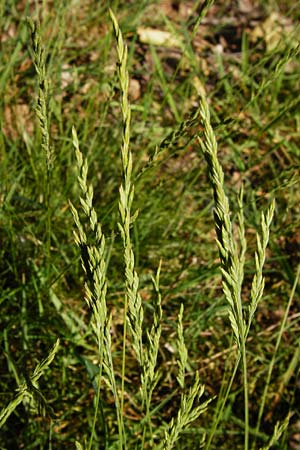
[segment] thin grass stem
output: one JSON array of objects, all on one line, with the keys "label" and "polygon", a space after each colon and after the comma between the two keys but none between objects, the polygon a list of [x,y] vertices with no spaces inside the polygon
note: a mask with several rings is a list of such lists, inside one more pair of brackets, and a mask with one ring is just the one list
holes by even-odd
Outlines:
[{"label": "thin grass stem", "polygon": [[[259,432],[261,423],[265,407],[267,396],[276,359],[282,338],[284,332],[288,317],[289,312],[294,298],[300,275],[300,263],[297,269],[297,271],[294,282],[288,302],[285,311],[278,334],[275,347],[269,366],[263,393],[261,399],[257,421],[256,428],[256,436]],[[256,445],[256,438],[253,443],[252,448],[254,450]]]}]

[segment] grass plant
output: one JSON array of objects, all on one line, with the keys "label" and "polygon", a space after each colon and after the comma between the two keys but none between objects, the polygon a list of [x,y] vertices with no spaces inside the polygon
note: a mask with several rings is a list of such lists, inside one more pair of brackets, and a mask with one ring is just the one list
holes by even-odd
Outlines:
[{"label": "grass plant", "polygon": [[[224,174],[218,159],[216,139],[211,125],[208,104],[206,99],[203,95],[200,101],[200,112],[204,130],[204,139],[198,138],[208,166],[208,174],[214,197],[214,220],[221,264],[223,292],[228,303],[228,315],[238,351],[236,367],[242,360],[244,395],[244,408],[245,434],[244,449],[248,450],[249,446],[249,393],[247,364],[246,341],[257,307],[263,296],[264,280],[262,272],[275,204],[274,200],[266,215],[262,214],[261,218],[262,238],[257,233],[257,251],[255,255],[255,271],[251,287],[250,299],[247,318],[245,315],[242,298],[242,287],[244,276],[244,270],[246,247],[243,206],[243,188],[240,192],[238,204],[239,208],[238,219],[238,225],[239,247],[233,235],[233,226],[231,222],[229,203],[224,187]],[[236,369],[232,372],[235,376]]]},{"label": "grass plant", "polygon": [[[1,346],[0,409],[1,445],[4,449],[137,449],[288,449],[298,448],[299,313],[296,300],[299,293],[299,61],[298,13],[293,2],[257,2],[255,14],[229,2],[196,1],[190,10],[183,1],[175,5],[167,2],[83,2],[68,4],[45,1],[40,5],[12,0],[9,6],[1,0],[0,106],[1,246]],[[145,28],[150,35],[165,30],[173,39],[173,47],[140,39]]]},{"label": "grass plant", "polygon": [[45,265],[46,273],[46,279],[49,279],[51,259],[51,226],[52,206],[51,202],[52,182],[53,152],[50,142],[49,125],[49,84],[47,75],[46,60],[46,52],[41,42],[41,35],[38,24],[29,19],[29,26],[31,31],[32,45],[32,58],[37,76],[38,90],[37,102],[35,111],[39,122],[41,137],[41,150],[44,154],[45,168],[41,173],[45,173],[43,185],[43,201],[46,214],[45,245],[45,249],[46,261]]}]

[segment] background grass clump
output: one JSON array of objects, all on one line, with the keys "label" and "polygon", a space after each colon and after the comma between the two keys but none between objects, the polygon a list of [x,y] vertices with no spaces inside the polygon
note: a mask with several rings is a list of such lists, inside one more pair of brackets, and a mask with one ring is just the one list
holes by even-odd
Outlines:
[{"label": "background grass clump", "polygon": [[0,399],[1,449],[60,448],[108,449],[155,448],[294,449],[299,447],[299,272],[300,238],[299,233],[300,39],[298,2],[239,1],[165,2],[37,2],[0,1],[1,42],[0,63],[0,149],[1,324]]}]

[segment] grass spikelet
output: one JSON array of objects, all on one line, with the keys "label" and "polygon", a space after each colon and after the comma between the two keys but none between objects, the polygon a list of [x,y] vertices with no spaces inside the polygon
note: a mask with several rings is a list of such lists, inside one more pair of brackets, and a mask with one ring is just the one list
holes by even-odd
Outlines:
[{"label": "grass spikelet", "polygon": [[247,328],[247,336],[249,331],[255,312],[260,301],[263,295],[264,285],[263,268],[265,260],[266,250],[269,240],[270,228],[273,217],[275,206],[275,201],[273,200],[265,216],[263,212],[261,214],[261,237],[257,232],[257,251],[255,254],[255,273],[253,279],[251,288],[250,301],[248,321]]},{"label": "grass spikelet", "polygon": [[[212,399],[206,401],[197,405],[204,392],[204,386],[200,382],[199,375],[197,371],[196,373],[194,381],[188,392],[182,392],[181,397],[181,401],[177,416],[171,420],[165,432],[165,436],[163,446],[163,450],[169,450],[173,448],[181,433],[188,428],[191,423],[196,420],[199,416],[205,412]],[[188,359],[188,352],[184,341],[183,330],[183,317],[184,307],[182,303],[180,309],[178,316],[177,332],[178,334],[177,344],[179,356],[178,364],[179,368],[177,380],[182,391],[185,389],[185,375]],[[203,441],[205,441],[205,436],[203,436]]]},{"label": "grass spikelet", "polygon": [[161,266],[160,262],[155,279],[153,276],[152,280],[154,287],[156,295],[156,300],[154,313],[153,318],[153,323],[149,332],[147,329],[148,346],[144,348],[144,368],[142,375],[142,384],[141,389],[147,388],[148,394],[142,395],[143,400],[147,399],[150,404],[151,394],[153,390],[158,379],[158,373],[156,370],[157,357],[159,348],[159,343],[161,335],[162,312],[161,301],[161,297],[159,281]]},{"label": "grass spikelet", "polygon": [[123,180],[119,190],[119,209],[121,220],[119,227],[123,241],[125,269],[125,285],[126,289],[124,311],[123,347],[122,366],[122,380],[121,413],[123,417],[124,399],[124,388],[126,355],[127,323],[132,337],[132,346],[140,366],[143,367],[143,345],[142,341],[143,313],[142,301],[139,292],[139,278],[135,268],[135,262],[130,233],[130,227],[135,218],[131,213],[131,209],[134,196],[134,188],[131,181],[132,171],[132,154],[129,147],[130,143],[130,126],[131,112],[128,97],[129,76],[127,69],[127,47],[124,42],[117,20],[112,11],[110,9],[110,14],[114,29],[117,41],[117,51],[119,67],[118,74],[121,92],[121,105],[123,124],[123,136],[121,152],[122,158]]},{"label": "grass spikelet", "polygon": [[199,111],[200,110],[196,109],[189,118],[179,123],[179,125],[166,136],[159,145],[157,145],[150,155],[147,162],[138,175],[137,179],[144,175],[146,171],[152,169],[158,165],[158,162],[163,155],[169,151],[173,151],[172,150],[174,146],[178,147],[178,141],[181,139],[185,139],[186,143],[182,148],[186,148],[186,146],[190,141],[195,139],[195,137],[190,137],[191,129],[199,123]]},{"label": "grass spikelet", "polygon": [[1,411],[0,416],[0,427],[2,427],[9,417],[21,402],[27,399],[33,400],[37,410],[39,414],[45,416],[46,414],[52,417],[53,415],[52,409],[51,409],[43,395],[36,386],[36,384],[39,379],[52,362],[59,348],[60,342],[58,338],[55,344],[49,353],[48,356],[37,365],[32,375],[27,377],[26,378],[25,382],[21,384],[18,388],[18,392],[6,407]]},{"label": "grass spikelet", "polygon": [[[78,181],[83,194],[80,198],[80,202],[83,210],[88,220],[89,226],[93,234],[94,244],[89,243],[88,237],[80,220],[79,215],[75,207],[70,203],[73,216],[77,229],[74,233],[75,241],[81,250],[82,261],[82,265],[87,275],[89,283],[86,287],[86,301],[93,311],[97,324],[103,333],[104,325],[107,319],[106,300],[107,285],[106,274],[105,245],[105,237],[102,231],[101,225],[98,220],[96,211],[93,206],[93,190],[92,185],[88,185],[87,180],[88,169],[87,160],[84,160],[79,148],[79,144],[75,128],[73,128],[72,134],[79,174]],[[104,338],[102,333],[101,341]]]},{"label": "grass spikelet", "polygon": [[192,386],[186,394],[182,394],[181,401],[177,417],[172,419],[169,424],[167,429],[165,432],[165,436],[163,444],[163,450],[171,450],[174,446],[180,435],[184,430],[188,428],[190,424],[198,418],[201,414],[205,413],[209,403],[211,402],[211,399],[202,403],[198,405],[195,405],[195,402],[199,401],[204,392],[204,386],[200,382],[198,373],[196,373],[195,380]]},{"label": "grass spikelet", "polygon": [[[87,219],[92,236],[92,242],[89,241],[88,235],[85,231],[76,208],[70,203],[75,224],[77,229],[74,233],[75,242],[81,248],[81,256],[82,266],[87,276],[88,281],[85,285],[85,298],[92,311],[93,315],[92,327],[98,344],[99,372],[96,402],[93,425],[90,438],[89,449],[91,448],[93,440],[98,410],[100,403],[100,395],[101,383],[103,372],[103,367],[106,368],[105,372],[108,377],[108,384],[112,391],[114,396],[117,409],[117,414],[119,414],[117,390],[115,384],[113,365],[111,354],[110,321],[108,318],[106,302],[107,287],[106,270],[107,266],[106,259],[106,250],[105,239],[100,222],[98,220],[97,213],[93,205],[93,187],[87,183],[88,169],[88,164],[86,159],[84,159],[79,147],[78,137],[74,126],[72,132],[72,139],[75,152],[78,170],[78,182],[82,192],[80,202],[84,213]],[[118,420],[120,436],[124,436],[122,421]]]},{"label": "grass spikelet", "polygon": [[[128,100],[128,93],[129,77],[127,69],[127,48],[123,40],[121,32],[114,14],[110,11],[111,16],[117,41],[117,50],[119,66],[118,74],[121,92],[121,106],[123,122],[122,160],[123,174],[123,181],[119,191],[119,208],[121,220],[119,227],[123,241],[125,268],[125,279],[126,291],[124,315],[122,382],[121,412],[123,416],[123,399],[125,366],[126,322],[132,338],[132,346],[142,371],[141,376],[141,388],[142,404],[145,409],[146,420],[150,433],[150,444],[154,446],[150,410],[150,405],[153,391],[159,377],[155,372],[161,332],[161,321],[162,317],[161,300],[159,289],[159,282],[160,266],[157,272],[156,279],[152,279],[157,294],[157,298],[152,327],[147,333],[148,345],[143,344],[143,324],[144,312],[139,291],[139,277],[135,269],[135,262],[130,233],[130,226],[138,214],[131,215],[131,209],[134,196],[134,187],[131,180],[132,170],[132,154],[130,150],[130,106]],[[205,411],[207,403],[199,406],[194,405],[195,400],[203,395],[204,387],[199,383],[198,374],[194,383],[188,394],[183,394],[177,420],[172,422],[169,430],[166,434],[166,448],[172,448],[182,430],[184,429],[201,414]],[[180,369],[179,381],[182,387],[184,386],[185,370],[187,359],[187,354],[183,339],[182,324],[183,308],[179,313]],[[147,427],[143,427],[142,448],[144,448]]]},{"label": "grass spikelet", "polygon": [[255,256],[256,271],[253,279],[248,319],[245,315],[242,300],[242,286],[244,274],[244,264],[246,248],[243,209],[243,191],[242,189],[238,200],[239,210],[238,216],[239,246],[235,240],[233,235],[229,204],[224,187],[224,174],[217,155],[217,142],[211,124],[208,103],[203,93],[200,97],[200,110],[201,122],[204,128],[204,136],[203,140],[199,138],[199,143],[207,163],[209,181],[213,190],[214,200],[214,218],[221,265],[223,291],[228,303],[228,314],[231,326],[238,348],[238,355],[234,375],[241,357],[243,369],[244,397],[244,414],[245,424],[244,449],[249,450],[249,402],[246,345],[246,340],[252,320],[258,304],[262,297],[264,285],[262,273],[269,233],[275,205],[272,203],[266,215],[262,214],[261,224],[262,230],[262,239],[257,234],[257,252]]},{"label": "grass spikelet", "polygon": [[53,157],[50,145],[49,127],[48,118],[49,87],[46,68],[46,53],[41,41],[41,36],[40,25],[28,17],[28,22],[31,32],[33,61],[37,76],[38,84],[38,95],[36,109],[36,113],[39,120],[40,128],[42,136],[42,141],[41,145],[46,157],[47,174],[50,176],[50,172],[53,164]]},{"label": "grass spikelet", "polygon": [[[243,260],[244,248],[240,254],[234,239],[230,217],[231,214],[229,206],[229,202],[224,189],[224,176],[222,168],[218,160],[217,153],[217,142],[212,128],[210,122],[210,115],[207,101],[203,95],[200,101],[200,111],[201,121],[204,127],[204,140],[198,139],[207,163],[209,180],[213,190],[215,207],[214,208],[214,219],[217,238],[217,242],[221,263],[221,269],[223,280],[223,289],[229,305],[229,317],[236,341],[240,349],[245,336],[245,324],[243,316],[241,300],[241,291],[243,266]],[[240,224],[243,224],[242,219],[240,214]],[[243,235],[243,230],[240,229],[240,234]]]},{"label": "grass spikelet", "polygon": [[185,380],[185,372],[187,365],[188,355],[187,350],[184,339],[183,332],[183,322],[182,324],[184,308],[183,304],[181,304],[180,311],[178,317],[177,334],[178,332],[177,347],[179,355],[178,365],[179,369],[177,377],[177,380],[179,384],[182,389],[184,388]]},{"label": "grass spikelet", "polygon": [[37,76],[38,86],[38,93],[35,111],[39,122],[39,126],[42,138],[41,141],[41,147],[44,155],[46,166],[44,181],[44,202],[46,213],[45,245],[47,281],[49,280],[50,274],[51,233],[52,207],[51,201],[52,183],[53,159],[53,151],[50,144],[49,123],[49,106],[49,84],[47,76],[46,63],[46,52],[41,40],[41,36],[40,25],[29,18],[27,18],[28,24],[31,31],[32,51],[32,58]]},{"label": "grass spikelet", "polygon": [[280,423],[281,422],[277,422],[274,428],[274,431],[272,436],[270,440],[267,445],[260,449],[261,450],[268,450],[278,442],[281,436],[287,428],[289,424],[291,417],[289,413],[284,420]]},{"label": "grass spikelet", "polygon": [[[154,445],[153,438],[153,433],[150,409],[153,392],[159,380],[160,373],[157,367],[157,360],[159,348],[162,326],[162,317],[161,296],[159,284],[159,280],[161,267],[161,261],[154,279],[154,276],[152,279],[156,295],[156,299],[152,328],[146,332],[148,341],[148,345],[144,345],[143,352],[143,364],[141,376],[141,385],[140,389],[142,402],[142,407],[144,408],[146,421],[149,430],[150,438],[150,442],[152,446]],[[146,425],[143,429],[142,447],[143,449],[146,436]]]}]

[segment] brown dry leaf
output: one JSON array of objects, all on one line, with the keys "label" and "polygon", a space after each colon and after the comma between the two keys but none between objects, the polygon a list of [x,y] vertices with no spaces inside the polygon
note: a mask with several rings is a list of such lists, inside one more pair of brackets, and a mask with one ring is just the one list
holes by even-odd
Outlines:
[{"label": "brown dry leaf", "polygon": [[253,10],[255,6],[252,0],[239,0],[238,3],[238,7],[240,12],[246,14],[250,14]]},{"label": "brown dry leaf", "polygon": [[294,42],[294,46],[299,45],[300,35],[298,29],[297,39],[295,39],[295,28],[293,22],[288,18],[274,11],[262,24],[257,25],[254,29],[250,34],[250,39],[255,42],[260,38],[265,39],[267,51],[273,51],[278,47],[284,45],[287,40],[291,43]]},{"label": "brown dry leaf", "polygon": [[6,105],[4,109],[4,124],[3,131],[5,135],[9,138],[16,140],[20,134],[23,134],[24,130],[28,135],[32,136],[34,128],[34,122],[28,105],[24,103],[25,104]]},{"label": "brown dry leaf", "polygon": [[7,30],[3,30],[0,38],[0,42],[4,43],[5,42],[9,41],[11,39],[15,38],[15,37],[17,33],[17,29],[15,25],[16,24],[10,24],[10,25]]},{"label": "brown dry leaf", "polygon": [[175,16],[178,15],[178,11],[175,10],[174,5],[172,0],[162,0],[160,4],[160,9],[161,13],[168,17],[172,19],[174,19]]},{"label": "brown dry leaf", "polygon": [[171,0],[163,0],[160,5],[160,10],[162,14],[164,14],[171,19],[177,22],[184,20],[188,20],[193,11],[193,6],[194,6],[192,1],[188,1],[180,2],[178,3]]},{"label": "brown dry leaf", "polygon": [[136,79],[132,78],[129,82],[129,96],[131,101],[133,101],[138,100],[141,96],[141,86],[140,82]]},{"label": "brown dry leaf", "polygon": [[137,30],[137,33],[141,42],[146,44],[150,44],[156,46],[170,47],[181,48],[183,44],[181,39],[171,33],[167,31],[157,30],[159,29],[139,27]]},{"label": "brown dry leaf", "polygon": [[62,65],[61,78],[61,87],[63,90],[67,88],[68,86],[73,84],[74,82],[74,74],[72,71],[72,67],[68,64],[64,64]]}]

